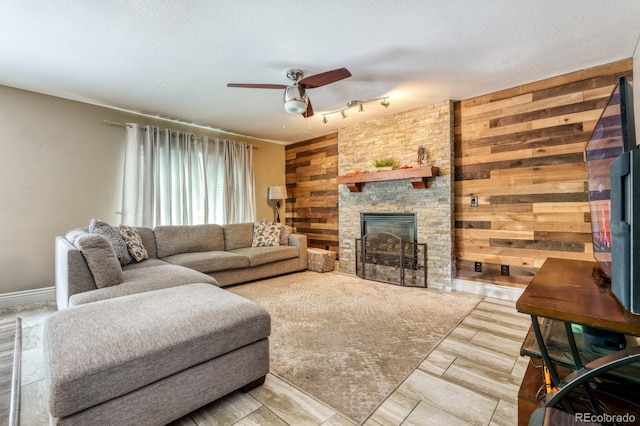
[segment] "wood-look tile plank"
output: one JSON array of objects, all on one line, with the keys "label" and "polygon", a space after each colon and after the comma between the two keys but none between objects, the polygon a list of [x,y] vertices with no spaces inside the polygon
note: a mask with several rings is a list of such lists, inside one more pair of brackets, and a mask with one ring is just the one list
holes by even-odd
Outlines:
[{"label": "wood-look tile plank", "polygon": [[517,400],[517,394],[522,379],[511,376],[511,371],[498,371],[490,367],[486,367],[479,363],[461,358],[457,358],[444,374],[443,378],[466,388],[503,400],[515,403]]},{"label": "wood-look tile plank", "polygon": [[477,363],[495,369],[493,370],[510,373],[515,363],[515,357],[497,353],[492,350],[480,347],[468,342],[458,340],[454,338],[447,338],[440,343],[438,349],[458,358],[464,358]]},{"label": "wood-look tile plank", "polygon": [[409,426],[439,426],[443,425],[452,426],[468,426],[474,424],[463,420],[458,417],[425,402],[420,402],[413,412],[411,413],[403,424]]},{"label": "wood-look tile plank", "polygon": [[482,329],[476,335],[470,342],[478,346],[509,356],[517,356],[519,353],[523,338],[513,338],[500,336]]},{"label": "wood-look tile plank", "polygon": [[500,335],[516,339],[524,337],[524,335],[528,330],[521,326],[515,327],[509,322],[502,321],[498,318],[494,316],[487,317],[474,311],[465,318],[461,323],[478,329],[487,331],[496,335]]},{"label": "wood-look tile plank", "polygon": [[[472,424],[481,425],[488,424],[498,403],[498,398],[484,395],[451,382],[445,379],[417,369],[409,377],[400,387],[403,392]],[[464,400],[464,404],[459,403]]]},{"label": "wood-look tile plank", "polygon": [[414,395],[408,395],[403,392],[401,386],[387,398],[373,414],[370,419],[378,424],[385,425],[400,425],[409,415],[420,402],[420,398]]},{"label": "wood-look tile plank", "polygon": [[514,403],[503,400],[500,400],[497,406],[489,426],[513,426],[517,421],[518,411],[517,407],[517,403]]},{"label": "wood-look tile plank", "polygon": [[440,350],[437,348],[432,351],[424,361],[420,364],[419,368],[430,373],[437,375],[443,375],[448,368],[449,368],[456,358],[455,356]]},{"label": "wood-look tile plank", "polygon": [[[470,326],[466,324],[460,324],[448,335],[457,339],[469,341],[477,334],[479,330]],[[491,317],[487,317],[488,319]]]},{"label": "wood-look tile plank", "polygon": [[276,376],[269,374],[264,384],[251,391],[250,395],[272,411],[279,417],[288,423],[295,425],[312,425],[316,426],[327,420],[335,414],[335,411],[309,396]]},{"label": "wood-look tile plank", "polygon": [[332,416],[327,420],[322,423],[321,426],[356,426],[356,424],[350,421],[341,415],[339,414],[335,414]]},{"label": "wood-look tile plank", "polygon": [[263,406],[257,410],[253,412],[236,423],[234,423],[234,426],[288,426],[288,424],[267,408]]},{"label": "wood-look tile plank", "polygon": [[245,393],[240,391],[236,391],[193,412],[189,415],[195,422],[198,426],[213,425],[231,425],[259,409],[262,405],[256,399]]},{"label": "wood-look tile plank", "polygon": [[517,378],[522,379],[525,373],[530,359],[527,357],[522,356],[518,356],[518,357],[514,366],[513,370],[511,371],[511,375]]}]

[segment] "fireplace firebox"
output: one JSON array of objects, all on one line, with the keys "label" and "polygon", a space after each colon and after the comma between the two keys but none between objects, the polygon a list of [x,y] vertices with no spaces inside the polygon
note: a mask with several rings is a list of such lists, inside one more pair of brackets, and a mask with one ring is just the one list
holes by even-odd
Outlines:
[{"label": "fireplace firebox", "polygon": [[426,244],[417,243],[417,219],[415,213],[397,213],[361,213],[361,238],[356,239],[356,274],[363,278],[400,285],[427,286],[426,279],[427,275],[426,266]]}]

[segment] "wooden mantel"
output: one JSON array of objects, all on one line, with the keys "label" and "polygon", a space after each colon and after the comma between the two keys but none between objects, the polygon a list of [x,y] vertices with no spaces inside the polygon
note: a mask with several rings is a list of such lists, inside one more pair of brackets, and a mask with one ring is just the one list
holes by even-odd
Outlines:
[{"label": "wooden mantel", "polygon": [[427,187],[427,179],[439,175],[439,168],[427,166],[425,167],[419,167],[408,169],[401,169],[348,175],[338,176],[335,181],[339,184],[344,184],[349,188],[350,192],[361,192],[364,183],[369,182],[396,180],[402,180],[406,179],[410,181],[414,189],[421,189]]}]

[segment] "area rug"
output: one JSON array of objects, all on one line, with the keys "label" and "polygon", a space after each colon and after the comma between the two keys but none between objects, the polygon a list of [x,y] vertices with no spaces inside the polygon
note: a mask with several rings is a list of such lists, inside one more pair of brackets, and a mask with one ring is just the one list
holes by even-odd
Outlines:
[{"label": "area rug", "polygon": [[228,288],[233,292],[261,304],[272,315],[272,333],[270,339],[271,371],[357,423],[363,423],[378,406],[424,359],[428,354],[480,301],[480,297],[464,293],[451,293],[423,288],[403,287],[360,279],[354,276],[338,273],[318,273],[307,271]]}]

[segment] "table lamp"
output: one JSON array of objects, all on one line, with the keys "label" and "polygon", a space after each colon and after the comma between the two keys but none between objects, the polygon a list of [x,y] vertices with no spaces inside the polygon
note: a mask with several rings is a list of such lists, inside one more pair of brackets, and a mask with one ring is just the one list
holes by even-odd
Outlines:
[{"label": "table lamp", "polygon": [[276,200],[276,222],[279,223],[281,222],[280,217],[280,200],[287,198],[287,193],[286,186],[282,185],[277,185],[271,186],[269,188],[268,200]]}]

